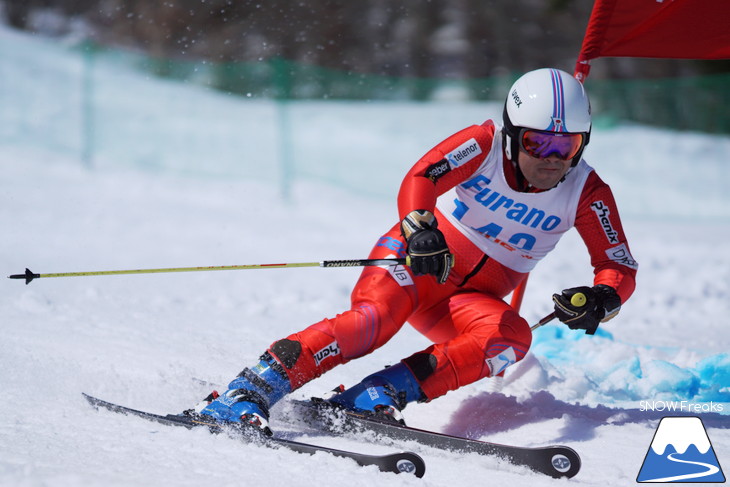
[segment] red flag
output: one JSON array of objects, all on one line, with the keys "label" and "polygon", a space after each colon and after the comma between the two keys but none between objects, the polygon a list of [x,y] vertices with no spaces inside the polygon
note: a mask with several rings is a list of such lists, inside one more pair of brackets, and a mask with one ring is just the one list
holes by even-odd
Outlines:
[{"label": "red flag", "polygon": [[590,60],[600,57],[635,57],[689,59],[730,59],[730,0],[596,0],[586,32],[576,68],[576,77],[582,80],[588,73]]}]

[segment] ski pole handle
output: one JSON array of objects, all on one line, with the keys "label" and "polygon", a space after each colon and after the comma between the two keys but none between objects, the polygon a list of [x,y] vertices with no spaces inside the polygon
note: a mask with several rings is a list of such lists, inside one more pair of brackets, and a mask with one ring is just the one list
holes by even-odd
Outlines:
[{"label": "ski pole handle", "polygon": [[570,303],[574,306],[578,308],[585,306],[587,302],[587,298],[585,294],[581,292],[577,292],[570,298]]},{"label": "ski pole handle", "polygon": [[265,264],[193,267],[146,269],[128,270],[73,272],[40,274],[34,273],[27,268],[23,274],[15,274],[7,277],[11,279],[25,279],[26,285],[35,279],[40,278],[118,275],[139,274],[184,272],[230,270],[245,270],[302,267],[360,267],[369,266],[410,265],[410,257],[404,258],[372,259],[340,260],[318,262],[296,263]]},{"label": "ski pole handle", "polygon": [[346,260],[324,261],[318,264],[321,267],[352,267],[375,266],[380,266],[401,265],[410,266],[410,257],[406,257],[404,258],[371,259],[351,260]]}]

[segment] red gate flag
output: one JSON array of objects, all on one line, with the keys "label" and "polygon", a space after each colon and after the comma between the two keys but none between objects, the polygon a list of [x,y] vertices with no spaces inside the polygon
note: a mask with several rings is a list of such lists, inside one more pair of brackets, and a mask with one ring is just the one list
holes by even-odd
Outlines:
[{"label": "red gate flag", "polygon": [[590,60],[600,57],[635,57],[689,59],[730,59],[730,0],[596,0],[588,25],[576,67],[576,77],[582,81],[588,74]]}]

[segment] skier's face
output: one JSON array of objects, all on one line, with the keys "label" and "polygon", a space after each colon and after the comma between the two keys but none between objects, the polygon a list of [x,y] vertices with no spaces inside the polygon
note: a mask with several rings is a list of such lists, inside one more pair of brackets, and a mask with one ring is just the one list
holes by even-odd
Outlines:
[{"label": "skier's face", "polygon": [[551,156],[547,158],[536,158],[531,156],[521,149],[518,158],[519,167],[529,184],[536,188],[545,190],[554,187],[565,175],[571,167],[572,159],[561,159],[555,156]]}]

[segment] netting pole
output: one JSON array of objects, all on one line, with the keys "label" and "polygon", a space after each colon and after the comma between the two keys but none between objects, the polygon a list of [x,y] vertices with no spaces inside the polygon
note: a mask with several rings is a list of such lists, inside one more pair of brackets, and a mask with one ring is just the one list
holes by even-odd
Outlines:
[{"label": "netting pole", "polygon": [[94,95],[93,74],[96,48],[93,42],[87,41],[82,45],[82,60],[83,66],[82,70],[81,103],[82,116],[81,137],[81,160],[84,166],[89,169],[93,166],[94,150],[94,110],[93,101]]},{"label": "netting pole", "polygon": [[293,157],[294,157],[289,105],[292,95],[290,65],[285,59],[273,58],[271,63],[275,88],[277,131],[279,138],[279,154],[280,184],[281,197],[285,201],[290,201],[292,180],[294,176],[295,167]]}]

